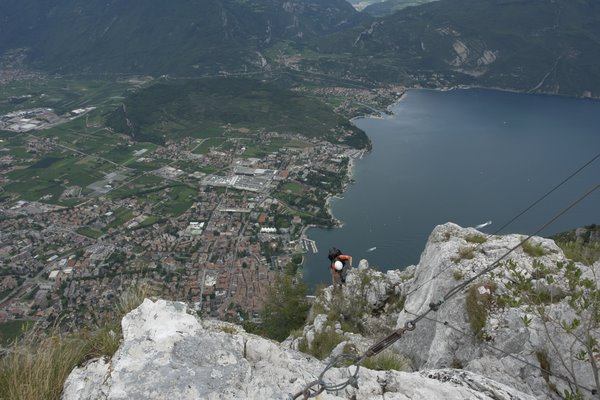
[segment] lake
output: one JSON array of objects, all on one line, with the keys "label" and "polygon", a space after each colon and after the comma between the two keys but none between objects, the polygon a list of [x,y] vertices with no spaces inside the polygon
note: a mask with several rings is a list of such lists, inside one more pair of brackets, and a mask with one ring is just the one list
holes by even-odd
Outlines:
[{"label": "lake", "polygon": [[[409,90],[398,103],[391,107],[392,115],[381,118],[360,118],[353,122],[372,139],[373,149],[364,159],[354,161],[354,184],[349,186],[341,199],[332,199],[333,215],[344,222],[343,227],[335,229],[309,229],[306,235],[317,242],[318,254],[307,254],[304,266],[304,277],[311,287],[321,282],[330,284],[327,255],[328,248],[334,246],[353,256],[355,265],[364,258],[381,270],[398,269],[418,262],[429,235],[435,226],[449,221],[464,226],[475,226],[491,219],[492,224],[480,230],[492,233],[600,152],[600,101],[551,96],[521,94],[481,89],[466,89],[453,91]],[[600,158],[526,214],[501,232],[531,234],[569,204],[600,181]],[[540,234],[545,236],[593,223],[600,223],[600,189]]]}]

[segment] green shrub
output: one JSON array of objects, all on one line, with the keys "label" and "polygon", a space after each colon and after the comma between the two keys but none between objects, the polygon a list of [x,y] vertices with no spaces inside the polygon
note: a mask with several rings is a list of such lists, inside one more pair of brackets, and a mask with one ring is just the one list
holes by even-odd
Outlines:
[{"label": "green shrub", "polygon": [[549,379],[551,372],[551,366],[550,361],[548,357],[548,354],[544,351],[537,351],[536,354],[537,359],[539,363],[539,365],[542,371],[542,376],[544,380],[548,383],[549,383]]},{"label": "green shrub", "polygon": [[322,360],[329,356],[331,352],[337,345],[345,340],[344,336],[335,332],[333,329],[325,329],[325,330],[315,335],[314,339],[310,347],[305,339],[300,340],[299,347],[300,351],[310,354],[319,359]]},{"label": "green shrub", "polygon": [[554,304],[558,303],[564,299],[567,295],[562,292],[556,295],[552,295],[551,293],[546,291],[535,290],[528,294],[524,294],[530,304],[540,305],[549,304]]},{"label": "green shrub", "polygon": [[458,252],[456,256],[452,258],[452,261],[456,263],[464,259],[473,259],[475,255],[474,252],[474,248],[472,247],[461,247],[458,251]]},{"label": "green shrub", "polygon": [[459,281],[463,278],[464,275],[463,275],[462,271],[456,270],[452,273],[454,280]]},{"label": "green shrub", "polygon": [[[470,324],[473,334],[482,340],[489,340],[488,336],[484,329],[488,317],[489,309],[492,305],[493,297],[496,287],[493,282],[489,282],[482,284],[477,284],[470,287],[467,293],[466,300],[466,309]],[[480,294],[477,289],[482,286],[490,290],[491,294]]]},{"label": "green shrub", "polygon": [[481,244],[486,242],[487,240],[487,238],[485,236],[477,234],[472,234],[467,236],[466,235],[465,239],[467,242],[472,243]]},{"label": "green shrub", "polygon": [[287,338],[290,332],[303,326],[305,322],[311,305],[306,301],[307,285],[302,281],[296,280],[288,275],[279,275],[269,290],[261,312],[263,322],[261,332],[264,336],[278,341],[282,341]]},{"label": "green shrub", "polygon": [[35,337],[31,335],[23,341],[13,343],[9,349],[7,355],[0,360],[0,400],[59,400],[66,378],[75,367],[90,359],[101,356],[112,356],[119,347],[122,336],[121,326],[120,322],[123,315],[139,305],[147,292],[146,287],[142,287],[126,291],[117,307],[117,317],[113,320],[106,323],[95,331],[82,330],[81,332],[61,335],[57,328],[53,336],[45,337],[39,335]]},{"label": "green shrub", "polygon": [[549,268],[543,263],[536,259],[534,259],[532,263],[532,274],[531,274],[533,279],[548,279],[552,280],[553,279],[552,274],[554,271],[550,268]]},{"label": "green shrub", "polygon": [[246,320],[242,324],[243,329],[248,333],[260,335],[260,326],[254,322]]},{"label": "green shrub", "polygon": [[371,288],[374,279],[368,270],[362,270],[358,272],[359,284],[355,287],[353,291],[346,291],[338,290],[333,292],[333,301],[324,305],[328,310],[327,315],[328,321],[339,321],[344,328],[344,332],[353,332],[363,334],[365,333],[362,317],[366,314],[372,314],[372,310],[367,300],[367,295]]},{"label": "green shrub", "polygon": [[586,265],[590,266],[600,259],[600,243],[591,243],[569,242],[557,242],[556,243],[563,251],[566,257],[573,261],[580,262]]},{"label": "green shrub", "polygon": [[390,295],[386,301],[387,308],[388,312],[398,312],[403,311],[406,300],[406,296],[403,295],[399,293],[394,293]]},{"label": "green shrub", "polygon": [[232,335],[237,333],[238,331],[238,329],[233,325],[228,325],[224,324],[220,326],[220,330],[225,333],[232,334]]},{"label": "green shrub", "polygon": [[337,333],[332,329],[330,330],[325,330],[317,335],[316,334],[311,347],[311,354],[312,354],[319,359],[323,359],[330,355],[331,352],[337,345],[345,340],[343,336]]},{"label": "green shrub", "polygon": [[392,370],[403,371],[411,371],[410,362],[406,358],[401,355],[388,350],[387,350],[375,356],[367,358],[362,365],[366,368],[373,370],[382,371]]},{"label": "green shrub", "polygon": [[543,256],[549,254],[549,252],[542,247],[541,244],[533,244],[529,239],[522,244],[522,248],[525,253],[532,257],[538,257]]}]

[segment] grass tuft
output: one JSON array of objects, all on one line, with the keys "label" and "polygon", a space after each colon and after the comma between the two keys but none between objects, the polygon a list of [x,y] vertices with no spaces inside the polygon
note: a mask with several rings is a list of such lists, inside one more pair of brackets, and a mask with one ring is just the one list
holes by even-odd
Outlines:
[{"label": "grass tuft", "polygon": [[61,334],[57,328],[52,336],[46,337],[35,337],[31,336],[21,341],[16,341],[7,349],[7,353],[0,361],[0,400],[59,400],[65,380],[74,368],[88,360],[102,356],[112,356],[118,349],[122,336],[120,320],[123,316],[141,303],[147,293],[147,288],[143,286],[126,292],[117,306],[118,315],[115,320],[109,321],[97,330],[92,332],[84,330],[77,333]]},{"label": "grass tuft", "polygon": [[469,246],[470,247],[461,247],[458,251],[457,255],[451,259],[453,262],[457,263],[464,259],[473,259],[475,256],[474,252],[474,248]]},{"label": "grass tuft", "polygon": [[222,332],[227,333],[232,335],[237,333],[238,331],[238,329],[233,325],[228,325],[224,324],[219,327]]},{"label": "grass tuft", "polygon": [[344,336],[336,332],[332,329],[328,329],[316,334],[310,347],[305,339],[300,340],[299,347],[300,351],[310,354],[319,359],[322,360],[329,356],[331,352],[337,345],[345,340]]},{"label": "grass tuft", "polygon": [[10,349],[10,353],[4,357],[0,363],[0,398],[14,400],[59,399],[65,379],[74,367],[85,360],[85,342],[74,336],[62,339],[54,336],[32,344],[22,345],[16,344]]},{"label": "grass tuft", "polygon": [[487,240],[487,238],[485,236],[477,234],[472,234],[467,236],[466,235],[465,239],[467,242],[472,243],[481,244],[486,242]]},{"label": "grass tuft", "polygon": [[532,243],[529,239],[522,244],[522,248],[525,253],[532,257],[538,257],[543,256],[549,254],[549,252],[543,248],[541,244],[536,244]]},{"label": "grass tuft", "polygon": [[[488,336],[484,330],[486,323],[490,307],[491,307],[496,286],[493,282],[487,282],[489,283],[475,285],[470,287],[467,293],[466,300],[466,309],[470,324],[473,334],[482,340],[488,340]],[[479,294],[479,288],[483,286],[492,293]]]},{"label": "grass tuft", "polygon": [[366,368],[373,370],[382,371],[394,370],[401,371],[405,371],[409,372],[413,370],[412,369],[409,362],[406,358],[399,354],[387,350],[377,355],[366,359],[365,360],[362,365]]},{"label": "grass tuft", "polygon": [[562,242],[556,241],[556,243],[563,251],[566,257],[571,260],[582,263],[585,265],[590,266],[600,259],[600,243],[595,242],[591,243],[569,242]]},{"label": "grass tuft", "polygon": [[539,363],[539,365],[542,371],[542,376],[546,383],[549,383],[549,379],[551,372],[551,364],[548,355],[545,351],[537,351],[536,354],[537,359]]},{"label": "grass tuft", "polygon": [[452,275],[455,281],[460,281],[464,276],[463,272],[459,270],[454,270],[456,271],[453,271]]}]

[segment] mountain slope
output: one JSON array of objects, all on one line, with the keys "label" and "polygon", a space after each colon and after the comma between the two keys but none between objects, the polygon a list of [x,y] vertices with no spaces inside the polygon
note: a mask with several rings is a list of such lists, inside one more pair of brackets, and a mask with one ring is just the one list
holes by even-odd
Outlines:
[{"label": "mountain slope", "polygon": [[392,14],[397,11],[407,7],[416,6],[430,2],[435,0],[388,0],[384,1],[371,4],[363,9],[362,12],[369,14],[373,16],[380,17]]},{"label": "mountain slope", "polygon": [[230,125],[239,128],[264,129],[288,133],[301,134],[308,137],[319,137],[335,142],[342,140],[348,145],[359,148],[368,146],[368,138],[364,132],[350,124],[347,119],[335,113],[332,107],[316,99],[272,84],[245,78],[215,78],[209,79],[174,81],[163,81],[128,96],[122,105],[108,117],[108,123],[115,131],[129,134],[137,140],[147,141],[163,144],[165,137],[173,138],[192,135]]},{"label": "mountain slope", "polygon": [[29,61],[40,68],[63,72],[105,72],[171,74],[194,74],[224,70],[242,71],[264,67],[264,60],[256,52],[273,41],[285,39],[305,40],[341,29],[363,17],[343,0],[294,0],[283,2],[275,0],[179,0],[175,2],[166,2],[159,0],[134,0],[125,2],[116,0],[61,0],[50,2],[35,0],[5,0],[0,5],[0,54],[12,48],[26,48],[29,52]]},{"label": "mountain slope", "polygon": [[336,292],[331,286],[323,290],[316,299],[301,337],[287,339],[293,349],[305,349],[314,354],[331,326],[343,336],[331,354],[337,354],[343,349],[356,348],[360,354],[374,342],[365,342],[365,337],[379,341],[400,327],[414,327],[406,332],[391,346],[391,350],[406,357],[416,371],[436,368],[458,368],[485,376],[540,399],[595,398],[594,392],[599,388],[597,356],[600,352],[596,339],[600,334],[600,321],[596,313],[600,305],[600,262],[588,265],[571,261],[552,240],[534,236],[520,246],[526,236],[517,234],[487,235],[472,228],[463,228],[450,222],[435,227],[428,240],[418,264],[402,270],[390,270],[384,273],[368,267],[366,260],[361,260],[357,268],[351,269],[342,288]]},{"label": "mountain slope", "polygon": [[375,84],[390,83],[436,87],[474,85],[553,94],[600,97],[600,2],[592,0],[441,0],[401,10],[384,18],[376,19],[357,11],[344,0],[179,0],[174,4],[158,0],[131,0],[126,2],[115,0],[58,0],[51,2],[36,0],[4,0],[0,5],[0,55],[16,48],[25,49],[29,65],[39,69],[63,73],[112,73],[193,76],[221,73],[245,74],[290,67],[305,72],[332,75]]},{"label": "mountain slope", "polygon": [[340,73],[350,68],[354,71],[378,69],[380,73],[369,75],[372,80],[391,80],[403,71],[408,72],[417,83],[432,86],[464,84],[501,87],[526,91],[600,97],[600,3],[592,0],[567,1],[563,0],[441,0],[416,7],[407,8],[371,24],[342,33],[332,35],[314,45],[320,52],[332,54],[334,61],[341,52],[352,53],[353,63],[333,63],[329,70]]}]

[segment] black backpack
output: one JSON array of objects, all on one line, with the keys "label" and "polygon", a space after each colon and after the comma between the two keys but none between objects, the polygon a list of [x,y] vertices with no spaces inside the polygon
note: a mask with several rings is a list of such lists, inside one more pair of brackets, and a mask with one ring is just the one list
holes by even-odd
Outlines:
[{"label": "black backpack", "polygon": [[338,256],[339,256],[343,254],[338,248],[334,247],[333,247],[329,249],[328,258],[332,263]]}]

